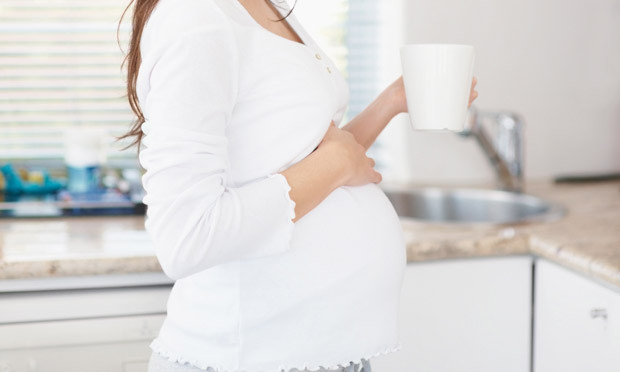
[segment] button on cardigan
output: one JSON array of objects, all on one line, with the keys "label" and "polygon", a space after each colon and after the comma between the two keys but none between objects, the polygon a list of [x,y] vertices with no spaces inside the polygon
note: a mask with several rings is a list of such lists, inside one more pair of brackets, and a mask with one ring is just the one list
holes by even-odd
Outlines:
[{"label": "button on cardigan", "polygon": [[[167,317],[150,348],[171,360],[221,372],[279,372],[283,370],[334,368],[400,349],[398,330],[398,313],[401,284],[406,263],[405,246],[400,221],[387,197],[376,184],[339,187],[305,216],[294,223],[295,210],[286,178],[279,173],[308,156],[320,143],[332,120],[339,126],[348,105],[348,87],[340,71],[292,14],[286,19],[305,43],[292,41],[262,28],[237,0],[159,0],[141,35],[141,62],[137,82],[138,100],[146,120],[142,126],[144,137],[139,160],[146,172],[142,178],[147,208],[145,225],[164,273],[175,281],[167,305]],[[288,13],[289,5],[282,1],[282,14]]]}]

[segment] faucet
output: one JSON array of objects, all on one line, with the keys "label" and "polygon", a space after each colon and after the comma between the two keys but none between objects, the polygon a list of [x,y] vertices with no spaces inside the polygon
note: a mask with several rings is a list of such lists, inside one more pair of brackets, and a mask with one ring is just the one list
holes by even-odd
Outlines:
[{"label": "faucet", "polygon": [[[523,193],[524,189],[523,176],[523,121],[520,115],[510,111],[480,112],[472,105],[470,112],[469,128],[457,133],[464,137],[473,136],[481,147],[489,160],[497,175],[500,189],[517,193]],[[485,119],[491,121],[491,135],[482,125]]]}]

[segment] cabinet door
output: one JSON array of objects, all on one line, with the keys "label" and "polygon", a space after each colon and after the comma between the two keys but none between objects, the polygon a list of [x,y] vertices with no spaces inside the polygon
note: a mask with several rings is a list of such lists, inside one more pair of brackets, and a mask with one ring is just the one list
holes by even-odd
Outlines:
[{"label": "cabinet door", "polygon": [[518,372],[530,371],[532,260],[531,256],[512,256],[510,257],[450,260],[409,264],[406,271],[402,292],[400,319],[402,326],[400,335],[403,348],[399,351],[372,360],[373,372]]},{"label": "cabinet door", "polygon": [[151,352],[149,345],[151,341],[157,334],[165,318],[165,314],[152,315],[71,320],[0,325],[0,372],[123,372],[146,371]]},{"label": "cabinet door", "polygon": [[615,291],[556,264],[540,259],[536,265],[534,361],[534,372],[583,372],[601,372],[620,371],[620,292]]}]

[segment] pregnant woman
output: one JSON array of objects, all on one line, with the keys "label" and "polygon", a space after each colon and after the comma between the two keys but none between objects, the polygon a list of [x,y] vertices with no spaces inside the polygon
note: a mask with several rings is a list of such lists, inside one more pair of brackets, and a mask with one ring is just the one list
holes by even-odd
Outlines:
[{"label": "pregnant woman", "polygon": [[[398,318],[400,290],[406,262],[406,250],[399,218],[378,184],[382,179],[365,153],[390,119],[407,108],[402,79],[395,80],[376,100],[350,122],[339,127],[348,104],[348,87],[339,70],[295,18],[287,4],[260,0],[136,0],[128,65],[128,98],[138,119],[123,138],[131,137],[138,146],[140,163],[146,171],[142,179],[148,208],[145,225],[164,273],[175,281],[167,305],[167,316],[157,337],[152,341],[149,371],[273,372],[292,371],[370,371],[370,358],[400,349]],[[476,95],[472,85],[470,104]]]}]

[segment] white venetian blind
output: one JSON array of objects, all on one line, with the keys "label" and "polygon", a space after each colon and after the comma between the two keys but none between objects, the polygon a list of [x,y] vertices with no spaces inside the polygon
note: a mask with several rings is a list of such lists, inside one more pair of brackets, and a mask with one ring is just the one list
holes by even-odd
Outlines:
[{"label": "white venetian blind", "polygon": [[[125,73],[119,68],[124,56],[117,43],[116,29],[121,14],[130,0],[0,0],[0,160],[17,159],[59,158],[63,156],[63,132],[77,126],[84,126],[105,129],[109,136],[110,157],[135,157],[135,148],[121,152],[120,148],[129,141],[114,144],[113,139],[127,130],[134,118],[125,95]],[[377,79],[377,2],[372,0],[298,0],[294,12],[347,77],[351,95],[350,108],[345,118],[349,119],[363,109],[378,94]],[[130,30],[131,11],[127,12],[119,35],[122,48],[126,51]]]},{"label": "white venetian blind", "polygon": [[[133,117],[125,96],[125,77],[120,67],[124,55],[117,44],[116,31],[120,16],[128,2],[116,0],[1,0],[0,5],[0,159],[29,158],[50,158],[61,157],[63,152],[63,132],[77,126],[85,126],[105,129],[110,138],[110,156],[132,156],[131,151],[119,152],[121,144],[112,145],[113,135],[119,135],[127,129]],[[120,31],[121,45],[126,48],[129,32],[130,13]]]}]

